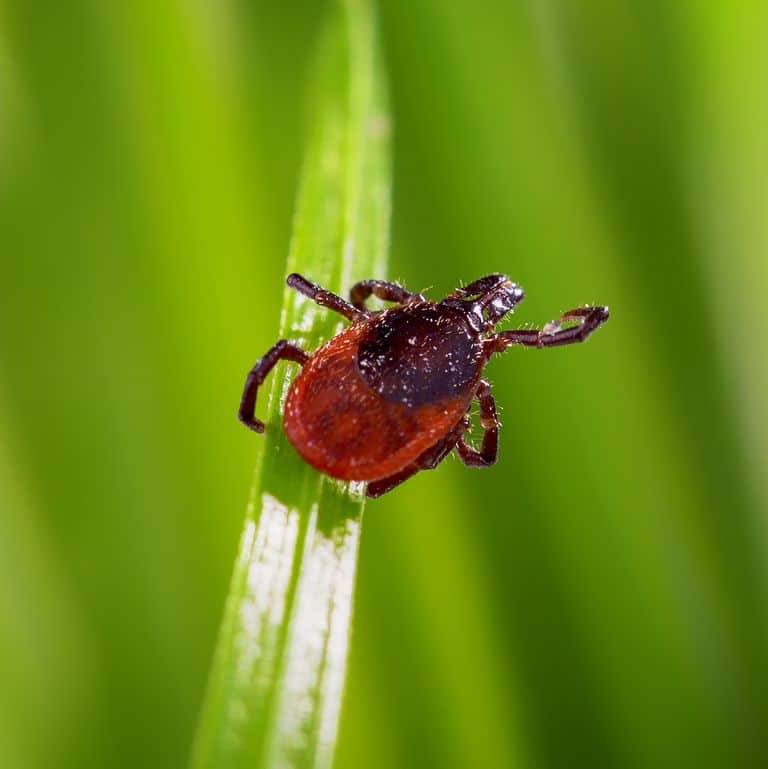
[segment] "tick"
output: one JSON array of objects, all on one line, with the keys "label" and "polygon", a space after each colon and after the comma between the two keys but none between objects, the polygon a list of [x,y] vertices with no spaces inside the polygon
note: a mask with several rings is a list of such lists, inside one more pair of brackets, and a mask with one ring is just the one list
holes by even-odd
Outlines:
[{"label": "tick", "polygon": [[[296,362],[303,367],[289,389],[284,410],[284,426],[288,439],[306,462],[327,475],[343,480],[367,482],[367,497],[380,497],[421,470],[435,468],[454,449],[463,463],[471,467],[487,467],[497,462],[499,421],[490,387],[481,374],[492,356],[514,345],[542,348],[582,342],[609,319],[608,307],[588,306],[572,309],[540,330],[524,329],[493,332],[498,322],[525,298],[523,289],[500,274],[491,274],[455,291],[437,303],[396,284],[378,280],[361,281],[352,287],[349,302],[294,273],[287,278],[288,285],[319,304],[346,317],[352,324],[311,355],[286,339],[278,341],[254,366],[247,377],[238,415],[242,424],[261,434],[265,425],[254,416],[257,391],[279,359]],[[483,436],[479,451],[464,439],[470,427],[470,408],[477,399]],[[396,305],[380,312],[367,310],[364,302],[372,295]]]}]

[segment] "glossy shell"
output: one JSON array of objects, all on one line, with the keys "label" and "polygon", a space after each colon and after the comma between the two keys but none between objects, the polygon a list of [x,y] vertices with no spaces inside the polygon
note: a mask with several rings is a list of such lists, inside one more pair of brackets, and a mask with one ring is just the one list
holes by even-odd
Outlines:
[{"label": "glossy shell", "polygon": [[318,350],[302,369],[290,388],[285,407],[284,423],[287,436],[303,458],[320,471],[344,480],[370,481],[384,478],[407,466],[449,432],[467,412],[478,384],[484,360],[482,342],[459,313],[427,301],[382,312],[347,329]]}]

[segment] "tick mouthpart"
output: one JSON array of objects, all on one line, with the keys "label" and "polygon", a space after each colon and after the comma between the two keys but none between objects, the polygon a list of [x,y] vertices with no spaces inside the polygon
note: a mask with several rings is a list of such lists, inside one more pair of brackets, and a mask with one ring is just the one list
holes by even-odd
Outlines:
[{"label": "tick mouthpart", "polygon": [[524,290],[518,285],[508,280],[504,285],[514,301],[518,303],[524,299]]},{"label": "tick mouthpart", "polygon": [[506,279],[505,281],[480,298],[475,304],[483,318],[487,330],[499,323],[502,318],[524,299],[524,291],[520,286]]}]

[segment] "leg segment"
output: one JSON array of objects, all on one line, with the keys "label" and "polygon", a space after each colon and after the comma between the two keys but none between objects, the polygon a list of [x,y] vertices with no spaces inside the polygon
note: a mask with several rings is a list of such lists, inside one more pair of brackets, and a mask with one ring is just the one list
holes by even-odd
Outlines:
[{"label": "leg segment", "polygon": [[[495,273],[483,277],[474,281],[466,286],[457,288],[448,298],[461,298],[470,297],[476,295],[483,295],[505,283],[507,280],[506,276],[499,273]],[[522,301],[522,293],[519,301]]]},{"label": "leg segment", "polygon": [[459,437],[456,447],[457,453],[464,464],[471,467],[487,467],[495,464],[498,454],[498,435],[500,424],[498,420],[495,403],[490,386],[486,381],[481,380],[476,393],[480,407],[480,418],[484,433],[480,451],[476,450],[466,443],[463,434]]},{"label": "leg segment", "polygon": [[367,483],[366,496],[369,498],[377,498],[390,491],[417,473],[421,469],[417,464],[413,463],[394,474],[388,477]]},{"label": "leg segment", "polygon": [[367,313],[350,304],[340,297],[307,280],[296,272],[287,277],[288,286],[308,297],[322,307],[326,307],[342,315],[352,322],[367,318]]},{"label": "leg segment", "polygon": [[469,419],[466,415],[447,435],[436,444],[421,455],[416,461],[420,469],[428,470],[435,469],[450,453],[467,430],[469,426]]},{"label": "leg segment", "polygon": [[350,300],[353,306],[361,310],[365,310],[365,300],[373,295],[382,300],[403,304],[414,298],[424,299],[419,295],[411,292],[395,283],[373,279],[358,282],[352,288],[350,292]]},{"label": "leg segment", "polygon": [[411,464],[391,476],[371,482],[367,485],[366,494],[369,498],[377,498],[390,491],[420,471],[434,469],[447,457],[455,446],[460,437],[468,429],[468,422],[466,416],[450,433],[433,446],[428,449]]},{"label": "leg segment", "polygon": [[[502,351],[515,344],[532,347],[540,348],[565,345],[586,340],[593,332],[607,321],[609,317],[608,307],[597,306],[578,308],[569,311],[562,315],[559,321],[547,324],[542,331],[521,329],[501,332],[490,338],[486,343],[486,350],[489,355],[498,352]],[[565,329],[561,327],[562,323],[576,320],[578,324]]]},{"label": "leg segment", "polygon": [[258,389],[277,362],[282,359],[292,361],[302,365],[309,360],[309,355],[299,348],[285,340],[280,340],[256,363],[247,376],[241,400],[238,418],[246,427],[260,434],[264,431],[264,423],[254,417],[256,398]]}]

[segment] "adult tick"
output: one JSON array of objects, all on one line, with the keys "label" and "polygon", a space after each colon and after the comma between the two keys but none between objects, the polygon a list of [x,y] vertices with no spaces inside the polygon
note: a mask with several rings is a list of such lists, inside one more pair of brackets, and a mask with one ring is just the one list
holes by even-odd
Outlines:
[{"label": "adult tick", "polygon": [[[377,280],[362,281],[353,286],[349,302],[294,273],[287,278],[288,285],[319,304],[343,315],[353,324],[310,355],[287,340],[280,340],[257,362],[247,377],[238,415],[241,423],[261,434],[265,425],[254,416],[257,391],[271,369],[282,359],[299,363],[303,368],[289,389],[284,412],[284,425],[287,437],[305,461],[327,475],[340,479],[367,482],[367,497],[379,497],[421,470],[435,468],[453,449],[469,467],[488,467],[497,461],[499,423],[491,390],[481,373],[492,356],[514,345],[542,348],[582,342],[609,318],[608,307],[588,306],[570,310],[541,330],[523,329],[494,332],[495,325],[524,298],[523,290],[502,274],[491,274],[453,292],[440,302],[432,302],[393,283]],[[470,410],[473,399],[478,399],[483,438],[478,451],[464,439],[470,427]],[[382,311],[366,310],[365,301],[372,295],[398,305]]]}]

